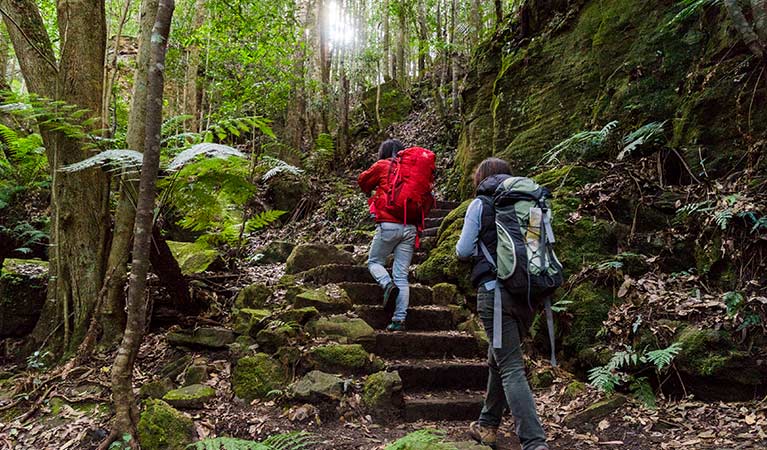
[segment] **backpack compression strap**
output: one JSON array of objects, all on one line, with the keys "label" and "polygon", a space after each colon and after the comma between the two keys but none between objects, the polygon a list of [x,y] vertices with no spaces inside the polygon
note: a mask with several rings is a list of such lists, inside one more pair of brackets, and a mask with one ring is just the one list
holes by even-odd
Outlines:
[{"label": "backpack compression strap", "polygon": [[[502,299],[501,288],[502,290],[501,280],[496,279],[494,298],[493,315],[493,333],[492,342],[493,348],[501,348],[502,335],[501,331],[502,317]],[[544,301],[548,333],[551,350],[551,360],[552,367],[557,367],[557,363],[555,351],[555,340],[553,315],[550,298],[548,295]],[[497,269],[497,266],[484,242],[480,238],[479,242],[480,248],[484,256],[494,269]]]}]

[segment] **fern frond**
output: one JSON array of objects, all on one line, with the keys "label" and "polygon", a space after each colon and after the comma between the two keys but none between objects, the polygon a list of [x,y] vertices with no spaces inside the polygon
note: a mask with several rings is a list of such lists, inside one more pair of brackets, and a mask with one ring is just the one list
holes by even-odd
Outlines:
[{"label": "fern frond", "polygon": [[262,176],[262,181],[267,181],[277,175],[283,173],[287,173],[298,176],[303,174],[303,170],[289,164],[284,161],[268,156],[263,156],[261,159],[261,165],[271,168]]},{"label": "fern frond", "polygon": [[607,366],[600,366],[590,369],[588,372],[589,383],[596,388],[607,393],[612,393],[620,382],[620,377],[615,372],[615,371]]},{"label": "fern frond", "polygon": [[263,444],[254,441],[225,437],[221,437],[217,438],[210,438],[199,441],[185,447],[189,450],[272,450],[271,448]]},{"label": "fern frond", "polygon": [[138,172],[143,162],[143,155],[139,152],[132,150],[119,149],[115,150],[107,150],[79,162],[62,167],[59,171],[66,172],[75,172],[95,167],[103,168],[106,167],[111,171],[120,170],[128,172]]},{"label": "fern frond", "polygon": [[665,349],[661,349],[653,351],[647,352],[645,356],[642,358],[643,362],[648,362],[654,365],[659,372],[662,372],[665,368],[669,366],[675,357],[682,349],[681,344],[675,343]]},{"label": "fern frond", "polygon": [[577,133],[561,142],[551,149],[544,153],[542,160],[546,165],[561,161],[561,157],[566,154],[579,158],[586,154],[589,150],[602,147],[610,138],[613,132],[618,128],[619,121],[611,121],[600,130],[596,131],[584,131]]},{"label": "fern frond", "polygon": [[274,435],[261,442],[270,450],[302,450],[310,448],[318,443],[315,436],[313,434],[302,431],[298,431],[294,432]]},{"label": "fern frond", "polygon": [[651,144],[656,143],[663,134],[665,125],[667,121],[661,122],[652,122],[643,126],[626,136],[623,141],[623,148],[616,158],[620,161],[633,154],[639,148],[646,144]]},{"label": "fern frond", "polygon": [[634,396],[649,408],[654,409],[656,406],[656,402],[655,393],[647,378],[645,377],[641,377],[636,379],[630,384],[629,388]]},{"label": "fern frond", "polygon": [[708,7],[722,4],[722,0],[682,0],[677,3],[684,7],[680,12],[676,14],[672,20],[667,23],[663,30],[663,31],[667,31],[685,21],[691,17],[697,15],[699,11]]},{"label": "fern frond", "polygon": [[168,166],[169,171],[179,170],[199,156],[203,155],[208,157],[225,159],[232,156],[241,157],[246,157],[243,153],[237,150],[232,147],[220,144],[208,143],[200,143],[192,146],[188,149],[178,154],[171,162]]},{"label": "fern frond", "polygon": [[249,220],[247,222],[245,226],[245,232],[250,233],[261,229],[278,220],[282,216],[287,213],[287,211],[279,210],[267,210],[269,211],[264,211],[258,214]]}]

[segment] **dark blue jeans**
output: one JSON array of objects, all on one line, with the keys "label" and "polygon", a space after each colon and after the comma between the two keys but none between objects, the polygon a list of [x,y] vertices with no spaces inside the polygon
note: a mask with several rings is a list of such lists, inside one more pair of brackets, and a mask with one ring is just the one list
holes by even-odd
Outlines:
[{"label": "dark blue jeans", "polygon": [[[502,348],[495,349],[490,345],[488,353],[489,376],[485,401],[479,420],[480,425],[488,427],[496,427],[500,425],[504,408],[508,405],[514,418],[516,433],[521,442],[523,450],[535,450],[541,447],[547,448],[545,433],[536,412],[535,403],[526,377],[518,323],[511,311],[512,300],[511,295],[504,291],[502,323]],[[494,291],[489,291],[480,285],[478,292],[478,313],[488,336],[492,343]]]}]

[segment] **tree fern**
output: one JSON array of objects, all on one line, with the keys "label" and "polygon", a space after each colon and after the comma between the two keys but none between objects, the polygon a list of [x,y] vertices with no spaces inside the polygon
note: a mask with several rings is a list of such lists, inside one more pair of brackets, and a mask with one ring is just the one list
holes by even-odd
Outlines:
[{"label": "tree fern", "polygon": [[138,172],[143,162],[143,157],[142,153],[132,150],[122,149],[117,149],[113,150],[106,150],[84,160],[63,167],[59,170],[63,172],[75,172],[95,167],[104,168],[109,171]]},{"label": "tree fern", "polygon": [[260,163],[263,167],[268,168],[267,172],[262,177],[262,181],[267,181],[277,175],[284,173],[288,173],[297,176],[303,174],[304,171],[281,160],[268,156],[263,156],[260,161]]},{"label": "tree fern", "polygon": [[246,157],[243,153],[229,146],[207,142],[193,145],[188,149],[178,154],[169,164],[167,169],[171,171],[177,171],[193,161],[198,157],[203,155],[208,157],[225,159],[232,156],[241,157]]}]

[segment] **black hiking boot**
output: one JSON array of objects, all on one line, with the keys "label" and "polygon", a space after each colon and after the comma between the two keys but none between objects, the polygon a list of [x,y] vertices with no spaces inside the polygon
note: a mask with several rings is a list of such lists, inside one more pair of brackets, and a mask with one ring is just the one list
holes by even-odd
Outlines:
[{"label": "black hiking boot", "polygon": [[394,311],[396,303],[396,299],[399,294],[399,289],[392,281],[384,288],[383,304],[382,304],[384,312],[388,315],[392,314]]}]

